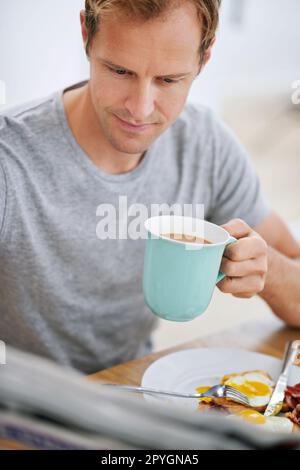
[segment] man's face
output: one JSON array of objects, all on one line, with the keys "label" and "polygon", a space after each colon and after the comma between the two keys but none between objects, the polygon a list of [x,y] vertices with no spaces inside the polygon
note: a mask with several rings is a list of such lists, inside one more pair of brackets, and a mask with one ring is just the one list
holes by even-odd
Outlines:
[{"label": "man's face", "polygon": [[[94,37],[89,53],[91,65],[90,90],[93,107],[96,114],[102,136],[117,151],[129,154],[142,154],[154,140],[176,120],[182,110],[192,83],[199,71],[200,64],[199,47],[201,39],[201,26],[195,7],[189,1],[168,15],[167,19],[157,19],[145,22],[129,20],[124,13],[111,14],[102,19],[99,30]],[[83,38],[85,36],[82,16]]]}]

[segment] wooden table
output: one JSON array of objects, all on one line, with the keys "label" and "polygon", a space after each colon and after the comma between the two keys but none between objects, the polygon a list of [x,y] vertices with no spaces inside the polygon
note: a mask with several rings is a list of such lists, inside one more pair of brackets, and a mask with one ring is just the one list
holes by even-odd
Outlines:
[{"label": "wooden table", "polygon": [[286,341],[296,339],[300,339],[300,329],[287,328],[281,321],[274,317],[268,321],[252,322],[247,322],[229,330],[206,336],[190,342],[184,343],[178,346],[149,355],[99,372],[90,376],[91,379],[111,383],[140,385],[144,372],[150,364],[159,358],[167,354],[184,349],[203,347],[224,347],[239,348],[258,352],[275,356],[281,358],[284,351]]}]

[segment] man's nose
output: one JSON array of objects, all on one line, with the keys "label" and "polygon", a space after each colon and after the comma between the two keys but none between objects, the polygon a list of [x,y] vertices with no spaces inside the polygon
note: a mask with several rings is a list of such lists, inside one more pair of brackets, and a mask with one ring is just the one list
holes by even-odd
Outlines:
[{"label": "man's nose", "polygon": [[133,124],[137,124],[150,123],[152,114],[155,108],[155,91],[153,86],[154,85],[148,82],[143,83],[135,83],[132,87],[125,103],[125,107],[129,112],[134,122],[130,122]]}]

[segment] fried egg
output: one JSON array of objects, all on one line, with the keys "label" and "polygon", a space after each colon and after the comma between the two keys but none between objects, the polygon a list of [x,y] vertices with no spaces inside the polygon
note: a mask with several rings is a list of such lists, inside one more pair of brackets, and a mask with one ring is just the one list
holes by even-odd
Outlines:
[{"label": "fried egg", "polygon": [[[197,387],[196,390],[197,393],[201,393],[200,394],[205,392],[211,388],[210,386],[200,386],[202,387]],[[212,398],[206,397],[198,398],[199,402],[208,403],[212,402]]]},{"label": "fried egg", "polygon": [[291,433],[293,430],[293,423],[288,418],[284,417],[280,417],[274,416],[266,417],[260,413],[254,410],[250,409],[246,409],[234,415],[230,415],[225,419],[236,419],[240,420],[241,419],[252,425],[258,425],[262,429],[273,432]]},{"label": "fried egg", "polygon": [[237,374],[232,374],[224,376],[221,381],[222,384],[230,386],[238,390],[243,393],[248,397],[249,401],[249,405],[252,407],[262,407],[267,405],[271,397],[275,385],[273,381],[269,375],[264,371],[255,370]]}]

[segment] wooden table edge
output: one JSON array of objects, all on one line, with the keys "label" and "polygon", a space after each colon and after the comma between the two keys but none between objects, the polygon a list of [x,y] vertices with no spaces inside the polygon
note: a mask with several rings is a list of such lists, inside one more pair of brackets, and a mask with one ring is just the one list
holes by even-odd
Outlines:
[{"label": "wooden table edge", "polygon": [[289,328],[282,322],[274,317],[269,321],[249,322],[215,333],[187,342],[182,343],[170,348],[155,352],[147,356],[132,360],[103,370],[87,376],[92,380],[97,380],[108,383],[140,385],[145,370],[155,361],[161,357],[181,350],[208,347],[219,347],[243,349],[270,355],[278,358],[282,357],[287,340],[300,339],[300,329],[293,328]]}]

